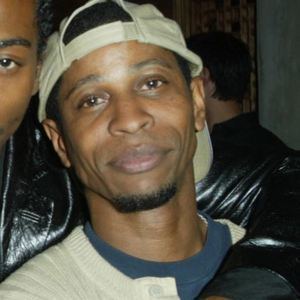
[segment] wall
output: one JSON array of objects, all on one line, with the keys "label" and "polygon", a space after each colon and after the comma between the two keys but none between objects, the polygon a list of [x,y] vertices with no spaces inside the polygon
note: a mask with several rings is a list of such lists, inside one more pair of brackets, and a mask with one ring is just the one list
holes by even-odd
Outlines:
[{"label": "wall", "polygon": [[259,112],[261,124],[272,131],[291,147],[296,149],[300,149],[300,0],[257,0],[257,48],[258,68]]}]

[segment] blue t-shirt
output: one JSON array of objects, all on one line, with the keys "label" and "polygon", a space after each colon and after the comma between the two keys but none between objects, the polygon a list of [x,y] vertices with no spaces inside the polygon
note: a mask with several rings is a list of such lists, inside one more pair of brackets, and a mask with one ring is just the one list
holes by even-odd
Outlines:
[{"label": "blue t-shirt", "polygon": [[84,231],[93,246],[103,258],[107,260],[114,267],[124,274],[133,279],[150,276],[153,277],[171,277],[175,278],[179,296],[184,300],[188,300],[195,299],[208,282],[211,280],[218,269],[231,244],[231,238],[229,229],[226,225],[213,221],[210,217],[205,214],[201,214],[207,221],[208,226],[206,243],[200,252],[189,258],[178,262],[156,262],[143,260],[129,255],[111,246],[96,235],[89,222],[85,226]]}]

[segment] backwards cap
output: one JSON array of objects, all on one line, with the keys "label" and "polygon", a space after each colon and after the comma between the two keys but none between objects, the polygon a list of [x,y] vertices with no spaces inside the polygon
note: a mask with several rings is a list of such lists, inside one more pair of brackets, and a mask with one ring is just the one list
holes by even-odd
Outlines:
[{"label": "backwards cap", "polygon": [[[149,4],[139,5],[121,0],[111,0],[124,9],[131,17],[133,21],[117,21],[98,26],[79,35],[67,44],[64,44],[64,37],[69,25],[74,18],[83,11],[92,6],[98,3],[107,2],[106,0],[90,0],[84,5],[75,10],[70,17],[62,21],[59,31],[54,33],[49,39],[46,50],[44,54],[44,59],[40,77],[40,90],[39,94],[40,100],[38,114],[39,121],[42,122],[46,117],[46,107],[49,96],[56,82],[70,66],[72,62],[79,59],[100,48],[114,43],[123,42],[134,40],[144,43],[155,45],[169,50],[176,53],[187,61],[189,65],[192,77],[199,75],[202,69],[202,62],[200,58],[186,47],[185,41],[182,33],[178,25],[175,21],[164,17],[154,6]],[[201,180],[207,173],[210,167],[212,159],[211,143],[206,125],[203,130],[197,133],[198,144],[194,159],[195,179],[197,181]]]}]

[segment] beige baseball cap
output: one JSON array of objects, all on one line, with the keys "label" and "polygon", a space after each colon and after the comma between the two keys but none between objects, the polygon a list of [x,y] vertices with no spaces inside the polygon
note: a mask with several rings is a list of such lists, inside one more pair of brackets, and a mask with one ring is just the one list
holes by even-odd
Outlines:
[{"label": "beige baseball cap", "polygon": [[[126,22],[118,21],[98,26],[79,35],[67,44],[63,43],[65,33],[72,20],[80,13],[86,9],[98,3],[106,2],[106,0],[90,0],[84,5],[75,10],[70,16],[62,22],[59,31],[54,33],[49,39],[47,45],[43,58],[43,65],[41,69],[40,81],[39,104],[38,117],[41,123],[46,117],[46,106],[48,98],[56,82],[70,66],[74,60],[77,60],[100,48],[114,43],[123,42],[134,40],[162,47],[176,53],[188,61],[192,77],[199,75],[202,69],[202,62],[200,58],[186,47],[185,41],[179,25],[174,21],[163,16],[153,5],[149,4],[140,5],[120,0],[112,0],[131,16],[132,21]],[[207,125],[203,130],[197,133],[198,144],[194,159],[195,181],[199,181],[208,173],[212,160],[212,148]]]}]

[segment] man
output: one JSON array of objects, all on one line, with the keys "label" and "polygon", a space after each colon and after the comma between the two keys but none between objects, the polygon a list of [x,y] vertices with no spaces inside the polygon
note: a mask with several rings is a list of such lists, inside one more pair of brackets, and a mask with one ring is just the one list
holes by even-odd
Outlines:
[{"label": "man", "polygon": [[[37,76],[40,57],[46,41],[52,29],[51,0],[0,0],[0,78],[1,100],[0,125],[0,175],[1,179],[0,212],[0,281],[19,266],[26,260],[60,238],[62,234],[68,230],[73,221],[74,201],[73,189],[67,184],[71,181],[65,173],[48,165],[49,161],[53,161],[53,156],[46,148],[46,139],[37,123],[35,116],[35,102],[31,101],[29,109],[24,116],[32,95],[37,91]],[[17,133],[11,136],[18,127]]]},{"label": "man", "polygon": [[211,134],[212,142],[217,144],[225,141],[240,146],[253,148],[255,144],[259,143],[261,149],[266,149],[263,151],[272,151],[281,149],[287,147],[274,134],[259,125],[256,113],[243,113],[242,108],[242,104],[249,86],[252,63],[250,54],[246,44],[229,33],[223,32],[208,32],[195,35],[191,37],[187,40],[188,47],[202,58],[204,67],[201,73],[201,77],[203,81],[205,93],[206,117]]},{"label": "man", "polygon": [[230,254],[224,262],[220,272],[206,289],[202,295],[221,295],[235,299],[270,299],[274,297],[282,299],[298,299],[300,293],[299,254],[299,226],[300,170],[299,166],[300,154],[288,148],[274,135],[260,125],[255,113],[242,113],[242,101],[249,85],[251,66],[251,59],[246,45],[228,33],[220,32],[211,32],[192,36],[188,41],[188,47],[202,57],[204,68],[201,74],[204,84],[208,123],[212,131],[211,135],[214,152],[214,160],[208,176],[196,184],[198,208],[216,218],[225,217],[248,229],[248,233],[242,242],[232,247]]},{"label": "man", "polygon": [[[200,75],[203,81],[205,95],[206,117],[211,133],[211,138],[214,151],[214,162],[208,176],[201,183],[197,184],[197,190],[202,191],[197,194],[199,208],[217,218],[222,209],[221,215],[243,226],[247,226],[254,205],[256,201],[264,191],[263,186],[274,170],[281,162],[283,156],[290,152],[287,146],[272,133],[259,124],[256,112],[242,113],[242,103],[249,86],[252,61],[247,46],[240,40],[228,33],[222,32],[208,32],[194,35],[187,40],[188,47],[202,58],[204,67]],[[237,209],[238,203],[242,209]]]},{"label": "man", "polygon": [[[59,33],[54,34],[49,40],[41,75],[39,118],[63,164],[74,171],[82,184],[91,219],[85,226],[76,228],[67,239],[27,263],[1,285],[0,297],[4,299],[151,299],[155,298],[194,299],[214,275],[232,243],[241,238],[243,231],[229,223],[225,225],[214,221],[207,215],[198,215],[197,211],[194,181],[203,178],[209,169],[211,158],[210,142],[205,122],[201,80],[189,78],[198,74],[201,69],[201,59],[186,48],[182,34],[176,23],[165,18],[151,5],[137,5],[122,1],[97,1],[93,0],[76,10],[67,21],[63,22]],[[195,164],[199,172],[194,177],[193,158],[196,151]]]},{"label": "man", "polygon": [[[0,146],[2,150],[6,141],[14,132],[19,125],[23,117],[31,97],[37,90],[37,86],[35,82],[38,60],[37,56],[38,48],[38,29],[36,20],[37,8],[37,3],[33,1],[3,0],[0,4],[0,44],[1,58],[0,63],[1,77],[0,81],[1,95],[1,103],[2,105],[0,119]],[[43,36],[40,40],[42,43]]]},{"label": "man", "polygon": [[[6,158],[4,170],[3,165],[5,146],[8,139],[15,131],[20,124],[23,118],[31,97],[37,90],[37,85],[36,78],[38,67],[38,54],[40,54],[45,43],[45,38],[48,34],[50,22],[50,16],[48,13],[49,1],[31,1],[4,0],[0,2],[0,78],[1,100],[0,125],[0,178],[6,182],[1,181],[1,186],[2,190],[7,190],[6,174],[10,172],[6,168],[7,160]],[[1,249],[0,280],[4,272],[4,243],[3,238],[4,224],[7,225],[5,221],[5,212],[1,209]],[[6,207],[6,195],[1,195],[0,209]],[[12,155],[12,149],[7,150],[7,156]]]}]

